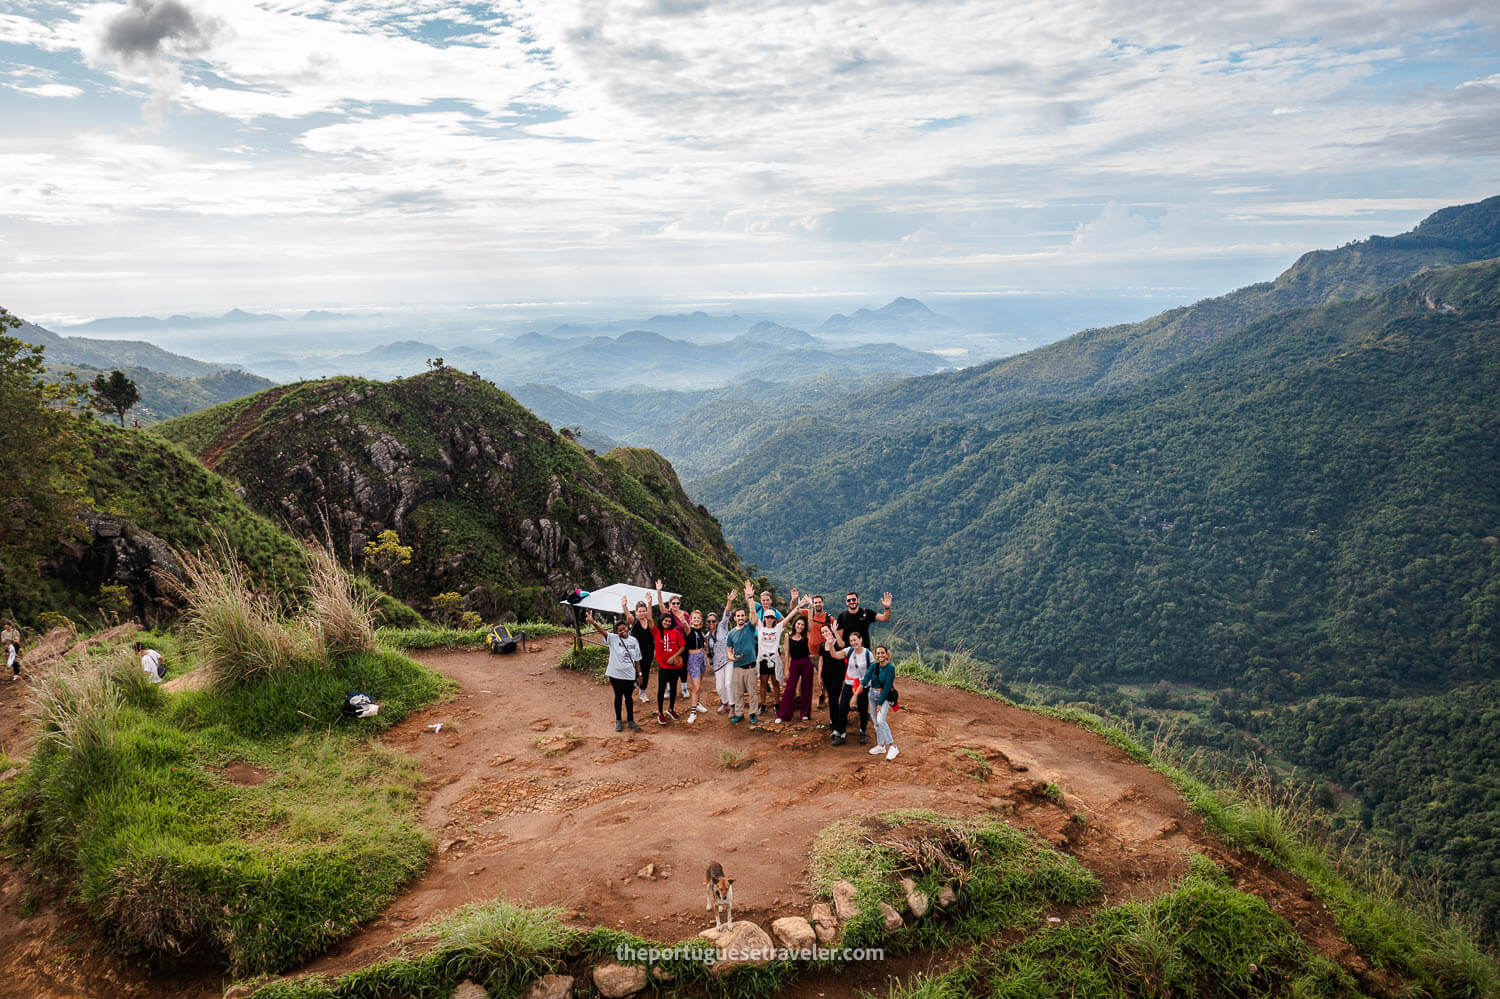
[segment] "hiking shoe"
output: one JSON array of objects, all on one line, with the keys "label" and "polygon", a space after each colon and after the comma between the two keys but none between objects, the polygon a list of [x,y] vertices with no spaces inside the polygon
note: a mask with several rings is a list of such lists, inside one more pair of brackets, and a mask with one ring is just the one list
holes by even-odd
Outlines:
[{"label": "hiking shoe", "polygon": [[811,720],[809,715],[802,715],[800,719],[803,723]]},{"label": "hiking shoe", "polygon": [[692,711],[700,713],[707,713],[709,709],[702,704],[698,703],[693,706]]},{"label": "hiking shoe", "polygon": [[623,731],[623,724],[621,720],[617,720],[615,724],[615,731],[619,732]]},{"label": "hiking shoe", "polygon": [[660,726],[665,726],[667,723],[664,713],[658,712],[656,717],[657,721]]},{"label": "hiking shoe", "polygon": [[834,732],[831,737],[831,741],[832,745],[837,746],[844,745],[847,741],[845,736],[841,733]]},{"label": "hiking shoe", "polygon": [[626,725],[631,731],[636,732],[641,732],[642,730],[640,726],[632,720]]},{"label": "hiking shoe", "polygon": [[750,724],[757,724],[758,722],[757,714],[753,713],[749,715],[749,720]]},{"label": "hiking shoe", "polygon": [[859,735],[859,745],[866,745],[868,740],[865,732],[861,731]]},{"label": "hiking shoe", "polygon": [[894,760],[899,754],[899,750],[896,745],[892,744],[889,749],[885,758],[889,761]]},{"label": "hiking shoe", "polygon": [[886,747],[878,744],[869,750],[869,755],[882,755],[886,753]]},{"label": "hiking shoe", "polygon": [[675,710],[669,708],[666,713],[669,718],[674,721],[679,720],[679,717]]},{"label": "hiking shoe", "polygon": [[730,717],[730,723],[738,723],[744,720],[742,716],[735,715]]},{"label": "hiking shoe", "polygon": [[728,713],[729,709],[728,705],[721,705],[717,708],[717,713],[722,714]]}]

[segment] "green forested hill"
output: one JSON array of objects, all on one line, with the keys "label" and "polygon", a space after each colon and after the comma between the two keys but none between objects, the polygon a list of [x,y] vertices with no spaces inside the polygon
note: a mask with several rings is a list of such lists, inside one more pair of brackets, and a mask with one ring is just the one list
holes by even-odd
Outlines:
[{"label": "green forested hill", "polygon": [[96,375],[119,369],[134,382],[140,394],[140,400],[128,414],[146,426],[180,415],[193,412],[270,388],[274,384],[270,380],[235,369],[218,370],[192,377],[178,377],[147,368],[132,366],[101,368],[78,364],[63,365],[47,364],[48,380],[61,381],[69,371],[86,384],[91,383]]},{"label": "green forested hill", "polygon": [[881,436],[778,469],[776,474],[708,498],[726,518],[743,555],[785,577],[816,584],[902,585],[903,603],[924,634],[949,645],[976,645],[1016,676],[1170,678],[1240,684],[1279,698],[1326,692],[1363,693],[1484,676],[1500,661],[1500,556],[1493,538],[1500,528],[1500,439],[1497,263],[1426,274],[1383,295],[1264,320],[1138,388],[1090,401],[1048,403],[993,418]]},{"label": "green forested hill", "polygon": [[1284,313],[1251,325],[1152,379],[1097,399],[1046,402],[962,422],[878,434],[707,493],[743,554],[787,581],[813,587],[896,591],[896,617],[911,632],[945,647],[971,647],[1011,681],[1041,680],[1083,693],[1167,680],[1208,690],[1277,755],[1355,789],[1370,825],[1394,834],[1408,857],[1436,863],[1480,904],[1492,930],[1500,929],[1500,845],[1487,830],[1500,827],[1499,744],[1462,727],[1488,716],[1500,676],[1500,348],[1500,260],[1429,272],[1359,301]]},{"label": "green forested hill", "polygon": [[392,582],[415,597],[452,589],[468,594],[470,606],[488,618],[508,609],[525,617],[550,613],[560,592],[578,584],[587,590],[614,581],[646,582],[659,576],[702,607],[717,603],[744,570],[713,517],[688,499],[669,463],[649,451],[622,448],[598,457],[557,434],[507,395],[481,379],[446,369],[388,383],[342,378],[283,387],[161,425],[159,430],[241,485],[253,507],[287,522],[294,531],[320,531],[325,517],[338,544],[357,557],[367,539],[389,528],[415,549],[412,565]]}]

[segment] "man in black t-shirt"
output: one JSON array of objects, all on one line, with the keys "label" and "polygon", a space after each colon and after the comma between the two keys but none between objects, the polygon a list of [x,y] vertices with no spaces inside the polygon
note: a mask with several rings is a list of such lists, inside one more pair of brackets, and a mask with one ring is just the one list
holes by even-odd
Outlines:
[{"label": "man in black t-shirt", "polygon": [[847,644],[850,632],[857,632],[861,634],[866,649],[872,648],[869,631],[870,625],[874,622],[888,622],[891,617],[892,594],[887,592],[882,595],[882,611],[878,614],[870,609],[861,607],[858,594],[850,591],[846,597],[846,610],[838,615],[836,622],[837,635],[841,643]]},{"label": "man in black t-shirt", "polygon": [[[870,625],[875,622],[888,622],[891,617],[892,594],[886,591],[882,597],[882,611],[878,613],[860,606],[858,594],[851,591],[846,596],[846,610],[838,615],[835,626],[835,636],[839,646],[848,645],[850,633],[861,634],[864,649],[872,648],[869,632]],[[867,740],[866,730],[869,718],[868,691],[861,690],[856,700],[860,721],[859,744],[864,745]],[[830,702],[830,712],[833,706]]]}]

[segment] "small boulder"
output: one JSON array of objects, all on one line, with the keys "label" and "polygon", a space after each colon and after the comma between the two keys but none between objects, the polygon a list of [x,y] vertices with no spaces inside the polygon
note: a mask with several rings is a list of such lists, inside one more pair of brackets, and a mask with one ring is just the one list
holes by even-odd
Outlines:
[{"label": "small boulder", "polygon": [[643,990],[647,984],[647,972],[644,967],[610,962],[595,967],[593,971],[594,985],[605,999],[622,999]]},{"label": "small boulder", "polygon": [[936,899],[938,906],[945,909],[956,903],[956,893],[952,887],[948,885],[944,885],[938,892]]},{"label": "small boulder", "polygon": [[919,919],[925,916],[929,908],[929,899],[925,892],[921,891],[913,880],[909,878],[902,878],[900,883],[905,895],[906,902],[908,909],[914,917]]},{"label": "small boulder", "polygon": [[764,964],[774,960],[776,948],[768,934],[755,923],[743,920],[736,920],[732,929],[720,928],[702,931],[699,935],[713,944],[719,951],[711,972],[716,976],[721,976],[738,967],[748,964]]},{"label": "small boulder", "polygon": [[830,907],[823,903],[816,903],[811,908],[810,920],[819,944],[830,945],[837,939],[837,923]]},{"label": "small boulder", "polygon": [[657,873],[656,865],[653,861],[637,871],[636,876],[641,879],[646,880],[654,880]]},{"label": "small boulder", "polygon": [[548,974],[537,980],[521,995],[520,999],[573,999],[575,979],[571,976],[555,974]]},{"label": "small boulder", "polygon": [[786,949],[798,952],[811,950],[816,944],[817,938],[810,922],[802,916],[784,916],[773,921],[771,928],[773,936]]},{"label": "small boulder", "polygon": [[483,986],[471,980],[464,980],[457,985],[450,999],[489,999],[489,995]]},{"label": "small boulder", "polygon": [[904,921],[898,912],[888,904],[881,902],[880,907],[883,916],[884,926],[887,932],[893,932],[900,929],[904,926]]},{"label": "small boulder", "polygon": [[846,922],[856,917],[860,911],[855,900],[857,893],[856,888],[849,881],[840,880],[834,885],[833,892],[834,907],[840,921]]}]

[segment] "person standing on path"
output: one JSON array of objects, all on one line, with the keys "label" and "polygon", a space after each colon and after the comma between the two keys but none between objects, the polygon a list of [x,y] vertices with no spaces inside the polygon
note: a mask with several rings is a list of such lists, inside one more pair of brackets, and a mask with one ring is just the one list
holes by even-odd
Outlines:
[{"label": "person standing on path", "polygon": [[875,663],[867,672],[864,683],[870,706],[873,711],[876,745],[870,749],[870,755],[884,755],[888,761],[893,760],[899,755],[888,720],[892,705],[891,695],[894,691],[895,667],[892,663],[889,648],[884,645],[878,645],[875,650]]},{"label": "person standing on path", "polygon": [[666,726],[668,718],[675,722],[679,717],[675,710],[679,687],[685,674],[684,649],[684,638],[673,613],[658,600],[656,607],[658,614],[653,626],[652,634],[655,660],[658,671],[657,709],[657,721],[659,725]]},{"label": "person standing on path", "polygon": [[[641,731],[633,716],[634,688],[639,676],[640,646],[630,632],[630,615],[628,601],[621,596],[621,615],[615,623],[612,631],[608,631],[594,619],[592,611],[587,612],[586,619],[605,639],[609,652],[606,674],[614,693],[615,731],[622,731],[627,721],[631,731]],[[625,710],[622,721],[622,702]]]},{"label": "person standing on path", "polygon": [[728,645],[732,657],[734,704],[730,720],[734,724],[743,721],[747,714],[752,725],[756,722],[759,708],[757,677],[758,624],[750,619],[746,609],[735,609],[733,619],[735,627],[728,633]]},{"label": "person standing on path", "polygon": [[707,665],[709,638],[704,629],[704,618],[701,610],[694,609],[689,616],[688,629],[685,636],[688,683],[690,694],[690,711],[694,713],[706,713],[708,709],[702,704],[701,693],[703,678]]},{"label": "person standing on path", "polygon": [[784,637],[787,678],[784,691],[780,700],[776,719],[778,723],[793,721],[794,709],[800,713],[800,719],[807,722],[810,718],[813,677],[813,661],[810,654],[810,644],[807,613],[810,609],[810,601],[805,601],[804,605],[790,618]]},{"label": "person standing on path", "polygon": [[892,594],[888,592],[884,593],[882,599],[882,611],[877,613],[870,609],[861,607],[857,592],[850,591],[846,596],[846,610],[838,615],[836,622],[836,629],[841,642],[848,644],[851,633],[859,633],[862,637],[864,649],[868,651],[872,646],[869,630],[873,622],[889,622],[891,616]]},{"label": "person standing on path", "polygon": [[821,682],[818,691],[818,708],[822,709],[826,703],[831,712],[842,682],[843,664],[830,655],[833,646],[824,647],[824,629],[833,627],[834,619],[824,610],[824,601],[822,595],[813,595],[810,609],[803,612],[808,621],[809,654]]},{"label": "person standing on path", "polygon": [[20,676],[20,652],[21,634],[14,621],[8,621],[3,631],[0,631],[0,646],[7,658],[7,666],[12,672],[12,680],[18,680]]},{"label": "person standing on path", "polygon": [[709,630],[713,637],[710,660],[714,673],[715,688],[720,700],[719,714],[729,713],[734,703],[734,678],[733,659],[728,643],[728,636],[731,625],[731,608],[736,596],[736,590],[730,590],[722,613],[716,616],[711,614],[709,618]]},{"label": "person standing on path", "polygon": [[[781,652],[781,639],[787,620],[781,617],[774,608],[772,595],[768,591],[762,593],[760,604],[755,604],[752,582],[745,580],[745,596],[747,605],[755,606],[758,619],[757,637],[758,641],[757,655],[759,678],[758,700],[760,704],[775,705],[780,701],[786,668]],[[794,589],[792,595],[794,603],[797,595]]]},{"label": "person standing on path", "polygon": [[[845,677],[836,705],[831,741],[834,746],[846,743],[846,731],[851,702],[858,708],[860,719],[860,745],[867,743],[866,730],[869,722],[868,705],[868,692],[863,688],[864,678],[874,661],[874,656],[864,646],[861,632],[855,631],[849,634],[849,645],[835,650],[832,655],[844,661]],[[832,635],[825,637],[825,642],[831,639]]]},{"label": "person standing on path", "polygon": [[647,689],[649,684],[651,670],[654,660],[654,643],[651,613],[646,600],[640,600],[635,603],[633,620],[630,627],[630,634],[637,642],[641,654],[638,684],[641,703],[647,703],[648,699]]},{"label": "person standing on path", "polygon": [[[690,617],[682,608],[682,600],[680,595],[674,596],[663,603],[663,584],[661,579],[656,579],[657,606],[668,610],[677,628],[686,639],[690,630]],[[678,694],[684,698],[689,697],[689,689],[688,678],[685,672],[678,674],[680,682]],[[684,658],[684,668],[688,663]]]}]

